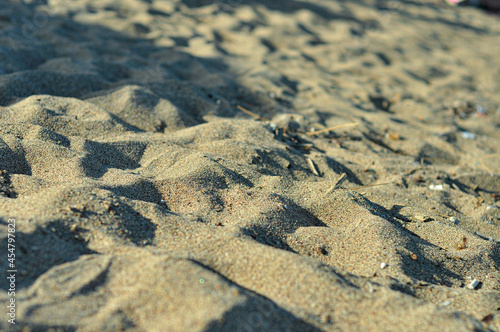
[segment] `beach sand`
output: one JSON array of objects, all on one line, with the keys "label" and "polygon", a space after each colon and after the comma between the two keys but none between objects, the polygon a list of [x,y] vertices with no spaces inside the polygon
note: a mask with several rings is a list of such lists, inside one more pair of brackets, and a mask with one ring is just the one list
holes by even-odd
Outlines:
[{"label": "beach sand", "polygon": [[[452,8],[443,1],[323,1],[156,0],[96,1],[31,0],[11,1],[0,9],[0,227],[3,272],[15,267],[15,295],[9,295],[12,285],[5,276],[0,279],[1,329],[29,331],[301,331],[500,331],[500,19],[477,8]],[[9,267],[7,242],[15,223],[15,261]],[[6,306],[16,299],[16,325],[9,324]]]}]

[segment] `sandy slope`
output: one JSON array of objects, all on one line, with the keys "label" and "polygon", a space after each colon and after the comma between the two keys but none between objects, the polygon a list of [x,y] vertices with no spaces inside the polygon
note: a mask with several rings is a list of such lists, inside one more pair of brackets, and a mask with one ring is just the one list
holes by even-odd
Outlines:
[{"label": "sandy slope", "polygon": [[[0,10],[0,233],[6,248],[8,219],[16,219],[17,328],[44,331],[51,327],[61,330],[214,331],[433,330],[437,331],[500,330],[500,94],[500,20],[476,9],[447,7],[438,1],[203,1],[90,1],[33,0],[28,3],[11,1]],[[1,303],[9,301],[7,280],[0,279]],[[330,191],[340,174],[347,173],[347,181]],[[475,291],[467,288],[472,278],[481,282]],[[323,129],[352,123],[358,124],[312,134]],[[11,329],[4,316],[0,326]],[[252,111],[255,117],[243,112],[239,106]],[[6,250],[1,265],[7,269]]]}]

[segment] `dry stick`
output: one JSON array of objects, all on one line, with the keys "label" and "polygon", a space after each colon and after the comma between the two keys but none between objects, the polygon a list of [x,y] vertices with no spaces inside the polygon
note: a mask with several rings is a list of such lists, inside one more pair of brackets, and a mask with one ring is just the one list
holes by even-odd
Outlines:
[{"label": "dry stick", "polygon": [[338,189],[347,178],[347,174],[346,173],[342,173],[333,185],[326,193],[326,195],[335,190]]},{"label": "dry stick", "polygon": [[375,184],[362,186],[353,188],[350,189],[352,190],[356,190],[364,188],[371,187],[386,185],[396,183],[394,182],[389,182],[387,183]]},{"label": "dry stick", "polygon": [[307,132],[306,135],[313,135],[322,133],[327,132],[344,127],[353,126],[355,126],[359,124],[360,123],[347,123],[349,124],[344,124],[335,126],[317,131],[315,131]]},{"label": "dry stick", "polygon": [[247,114],[248,114],[254,117],[259,120],[264,121],[265,121],[265,119],[254,113],[250,111],[239,105],[235,106],[240,110]]}]

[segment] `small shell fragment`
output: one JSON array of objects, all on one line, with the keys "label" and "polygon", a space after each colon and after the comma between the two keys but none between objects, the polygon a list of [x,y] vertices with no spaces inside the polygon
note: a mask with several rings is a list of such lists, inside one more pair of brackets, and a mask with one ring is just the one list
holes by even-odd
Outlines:
[{"label": "small shell fragment", "polygon": [[475,288],[479,285],[479,281],[477,279],[473,279],[469,285],[467,287],[470,289],[477,289]]},{"label": "small shell fragment", "polygon": [[459,223],[459,221],[456,217],[452,216],[449,218],[449,221],[454,223],[457,224]]},{"label": "small shell fragment", "polygon": [[383,262],[380,264],[380,268],[383,269],[384,269],[389,265],[387,263]]},{"label": "small shell fragment", "polygon": [[430,190],[434,190],[441,191],[443,190],[443,185],[441,184],[436,185],[432,184],[429,187]]},{"label": "small shell fragment", "polygon": [[441,306],[445,307],[450,305],[452,303],[449,301],[445,301],[441,303]]}]

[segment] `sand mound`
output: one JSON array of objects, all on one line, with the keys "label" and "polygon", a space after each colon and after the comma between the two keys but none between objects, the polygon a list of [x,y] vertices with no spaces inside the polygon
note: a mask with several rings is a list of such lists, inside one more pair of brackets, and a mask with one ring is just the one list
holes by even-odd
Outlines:
[{"label": "sand mound", "polygon": [[[0,10],[0,225],[2,241],[8,243],[8,219],[16,220],[16,328],[29,330],[236,331],[429,330],[439,331],[500,330],[500,161],[498,74],[500,70],[499,20],[473,8],[448,8],[437,2],[384,4],[378,2],[266,1],[100,1],[84,0],[12,3]],[[2,304],[10,300],[8,279],[0,279]],[[5,318],[0,324],[3,330],[12,328]],[[334,186],[343,172],[348,180]],[[474,278],[480,282],[473,290],[468,287]]]}]

